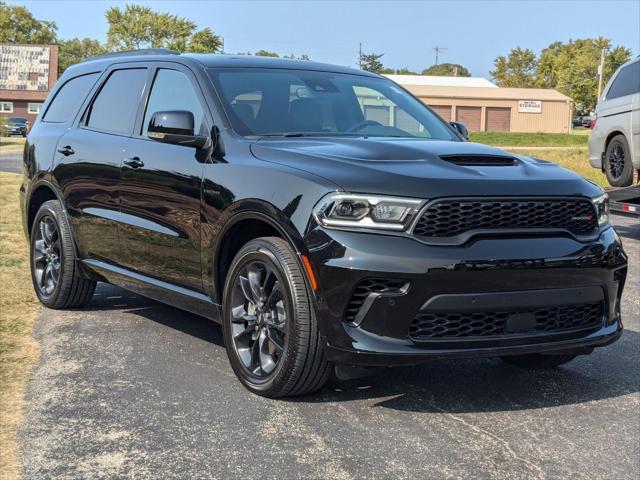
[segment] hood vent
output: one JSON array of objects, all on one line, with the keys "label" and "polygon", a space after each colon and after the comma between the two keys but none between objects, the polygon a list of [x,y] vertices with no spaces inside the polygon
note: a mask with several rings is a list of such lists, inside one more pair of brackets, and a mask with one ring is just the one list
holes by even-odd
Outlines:
[{"label": "hood vent", "polygon": [[466,166],[512,166],[516,164],[517,160],[515,157],[508,156],[488,155],[444,155],[439,158],[455,165]]}]

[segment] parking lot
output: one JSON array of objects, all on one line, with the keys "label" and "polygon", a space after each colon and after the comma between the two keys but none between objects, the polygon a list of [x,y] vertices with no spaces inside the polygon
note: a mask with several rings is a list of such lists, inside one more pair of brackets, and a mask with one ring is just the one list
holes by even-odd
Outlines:
[{"label": "parking lot", "polygon": [[89,308],[81,311],[42,311],[34,329],[42,352],[28,387],[29,404],[20,434],[25,478],[179,478],[594,478],[637,479],[640,475],[640,394],[640,333],[638,281],[640,258],[640,227],[636,221],[618,217],[615,221],[630,258],[631,272],[624,298],[623,310],[626,332],[618,343],[553,371],[521,371],[495,359],[435,361],[422,366],[392,370],[367,379],[331,384],[318,394],[291,400],[268,400],[248,393],[234,378],[223,348],[220,327],[208,321],[103,284]]}]

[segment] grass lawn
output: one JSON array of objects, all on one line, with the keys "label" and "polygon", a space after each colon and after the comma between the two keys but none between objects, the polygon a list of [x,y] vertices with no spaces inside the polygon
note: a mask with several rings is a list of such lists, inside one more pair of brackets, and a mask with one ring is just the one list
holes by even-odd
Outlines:
[{"label": "grass lawn", "polygon": [[541,133],[522,133],[500,132],[470,132],[470,141],[495,146],[509,146],[552,147],[556,146],[567,147],[574,147],[578,148],[587,146],[588,135],[563,134]]},{"label": "grass lawn", "polygon": [[580,175],[598,184],[604,188],[609,186],[605,175],[599,170],[592,167],[588,161],[587,152],[583,149],[572,149],[568,150],[564,149],[562,150],[533,150],[529,151],[525,150],[518,150],[513,152],[518,155],[531,156],[554,162],[565,168],[574,171]]},{"label": "grass lawn", "polygon": [[23,151],[26,138],[15,136],[10,137],[0,137],[0,154],[9,153],[19,153]]},{"label": "grass lawn", "polygon": [[32,336],[32,327],[39,305],[33,292],[31,280],[27,244],[21,224],[19,202],[19,188],[22,176],[18,174],[0,173],[0,283],[2,290],[0,298],[0,477],[4,480],[19,477],[19,452],[15,437],[15,431],[21,421],[24,402],[24,387],[32,366],[37,357],[38,351],[37,345]]}]

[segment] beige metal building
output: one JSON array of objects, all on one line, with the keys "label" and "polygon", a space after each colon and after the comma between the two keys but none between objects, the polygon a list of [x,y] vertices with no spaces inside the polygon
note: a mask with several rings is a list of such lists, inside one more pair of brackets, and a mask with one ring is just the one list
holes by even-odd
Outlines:
[{"label": "beige metal building", "polygon": [[470,131],[542,132],[551,133],[569,133],[571,128],[572,100],[554,89],[536,89],[485,87],[450,85],[418,85],[409,78],[405,79],[396,74],[393,79],[428,105],[442,117],[448,121],[455,120],[464,123]]}]

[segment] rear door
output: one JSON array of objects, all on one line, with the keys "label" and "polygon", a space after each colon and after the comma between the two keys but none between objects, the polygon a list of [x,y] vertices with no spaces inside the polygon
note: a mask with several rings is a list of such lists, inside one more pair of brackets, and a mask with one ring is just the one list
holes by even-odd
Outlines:
[{"label": "rear door", "polygon": [[117,225],[120,205],[119,188],[120,166],[129,136],[131,135],[148,75],[148,69],[135,64],[135,68],[122,65],[110,68],[102,77],[102,82],[87,107],[77,126],[72,128],[59,139],[56,165],[54,173],[61,187],[81,258],[96,258],[118,264],[120,253]]},{"label": "rear door", "polygon": [[119,237],[123,252],[122,265],[141,274],[159,279],[191,290],[202,291],[200,249],[201,203],[201,188],[204,165],[208,158],[203,152],[192,147],[161,143],[147,137],[147,129],[152,114],[159,111],[187,110],[193,112],[195,129],[203,135],[209,134],[211,124],[200,88],[191,71],[181,65],[163,62],[153,66],[151,87],[134,136],[126,144],[127,155],[120,172],[120,200],[121,212],[119,230]]}]

